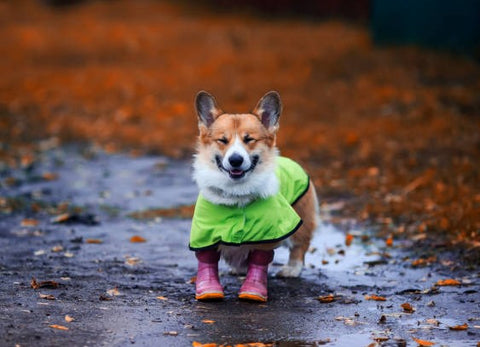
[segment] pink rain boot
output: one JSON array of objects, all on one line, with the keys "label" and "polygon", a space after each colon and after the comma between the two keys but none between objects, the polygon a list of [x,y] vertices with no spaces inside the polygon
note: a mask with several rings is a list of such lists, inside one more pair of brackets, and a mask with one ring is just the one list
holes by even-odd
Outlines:
[{"label": "pink rain boot", "polygon": [[196,283],[196,289],[195,298],[198,300],[216,300],[224,298],[223,288],[219,282],[218,269],[218,262],[221,254],[215,250],[204,250],[195,252],[198,262],[198,267]]},{"label": "pink rain boot", "polygon": [[268,297],[267,283],[268,267],[269,263],[273,260],[274,251],[253,250],[249,255],[248,262],[249,262],[247,274],[246,278],[239,292],[239,298],[242,299],[261,302],[266,302]]}]

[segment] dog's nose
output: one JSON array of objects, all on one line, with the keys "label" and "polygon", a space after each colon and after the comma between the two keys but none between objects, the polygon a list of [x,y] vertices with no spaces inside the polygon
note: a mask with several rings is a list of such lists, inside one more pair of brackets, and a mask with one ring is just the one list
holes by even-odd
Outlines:
[{"label": "dog's nose", "polygon": [[236,153],[233,153],[229,158],[229,162],[232,167],[237,168],[241,166],[244,160],[242,156]]}]

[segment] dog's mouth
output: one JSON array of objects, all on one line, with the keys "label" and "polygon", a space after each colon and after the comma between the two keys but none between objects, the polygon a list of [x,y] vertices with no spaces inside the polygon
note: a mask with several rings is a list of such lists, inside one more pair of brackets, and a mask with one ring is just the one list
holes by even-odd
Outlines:
[{"label": "dog's mouth", "polygon": [[234,180],[238,180],[242,178],[246,175],[246,173],[253,171],[258,163],[259,159],[258,155],[253,156],[251,166],[246,170],[236,169],[238,168],[232,169],[227,169],[222,165],[222,161],[220,156],[218,154],[215,158],[217,166],[220,170],[225,172],[228,173],[229,177]]}]

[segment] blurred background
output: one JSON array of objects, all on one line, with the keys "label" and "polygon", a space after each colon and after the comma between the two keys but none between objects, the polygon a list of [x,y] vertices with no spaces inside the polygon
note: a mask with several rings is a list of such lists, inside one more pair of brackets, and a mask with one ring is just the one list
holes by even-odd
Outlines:
[{"label": "blurred background", "polygon": [[204,89],[215,95],[224,110],[234,112],[250,111],[265,92],[274,89],[280,92],[284,105],[278,142],[281,152],[302,162],[308,169],[317,186],[324,207],[334,212],[333,222],[347,228],[352,223],[365,223],[382,235],[411,238],[416,242],[435,242],[439,247],[460,245],[463,250],[480,249],[480,2],[475,0],[439,1],[326,0],[322,1],[282,0],[244,1],[208,0],[199,1],[109,0],[19,0],[0,3],[0,171],[31,165],[41,151],[66,143],[93,143],[109,152],[126,151],[133,155],[158,154],[187,159],[192,155],[197,131],[193,100],[199,90]]}]

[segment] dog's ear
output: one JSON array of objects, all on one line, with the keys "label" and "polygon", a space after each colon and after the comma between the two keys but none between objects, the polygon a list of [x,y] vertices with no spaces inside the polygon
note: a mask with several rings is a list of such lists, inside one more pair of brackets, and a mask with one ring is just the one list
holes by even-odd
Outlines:
[{"label": "dog's ear", "polygon": [[221,109],[217,105],[216,101],[214,97],[208,93],[204,91],[200,91],[196,96],[195,101],[195,106],[198,117],[200,122],[207,127],[209,127],[219,115],[223,113]]},{"label": "dog's ear", "polygon": [[282,106],[279,93],[275,91],[270,91],[263,96],[259,101],[256,106],[253,112],[255,114],[259,117],[264,127],[271,131],[277,130],[279,118],[282,111]]}]

